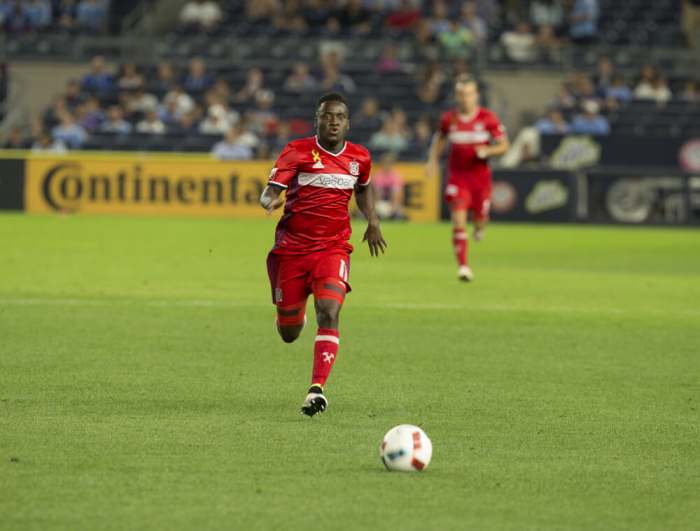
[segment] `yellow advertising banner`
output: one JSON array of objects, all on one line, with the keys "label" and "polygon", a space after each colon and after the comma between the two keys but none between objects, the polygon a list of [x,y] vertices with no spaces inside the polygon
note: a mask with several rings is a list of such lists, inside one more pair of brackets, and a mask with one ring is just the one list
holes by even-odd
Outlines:
[{"label": "yellow advertising banner", "polygon": [[[50,212],[162,215],[181,215],[239,217],[265,217],[265,212],[257,203],[275,161],[241,161],[223,162],[204,157],[148,155],[138,154],[81,154],[62,156],[28,156],[26,160],[25,179],[25,210],[33,213]],[[425,180],[422,166],[417,164],[396,164],[395,168],[404,180],[405,212],[411,221],[436,221],[439,213],[438,182]]]}]

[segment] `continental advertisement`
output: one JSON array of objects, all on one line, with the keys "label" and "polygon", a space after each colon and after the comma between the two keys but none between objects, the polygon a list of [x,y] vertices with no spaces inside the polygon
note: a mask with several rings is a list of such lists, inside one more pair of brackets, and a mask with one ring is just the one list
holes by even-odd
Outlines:
[{"label": "continental advertisement", "polygon": [[[107,154],[82,153],[60,156],[23,155],[0,159],[0,197],[11,195],[13,199],[0,200],[0,208],[15,208],[32,213],[46,213],[205,216],[234,217],[265,217],[265,212],[257,203],[275,161],[220,162],[206,157],[181,155]],[[439,182],[425,180],[422,165],[397,163],[394,168],[404,181],[404,211],[410,221],[437,221],[439,214]],[[16,204],[21,196],[22,205]]]}]

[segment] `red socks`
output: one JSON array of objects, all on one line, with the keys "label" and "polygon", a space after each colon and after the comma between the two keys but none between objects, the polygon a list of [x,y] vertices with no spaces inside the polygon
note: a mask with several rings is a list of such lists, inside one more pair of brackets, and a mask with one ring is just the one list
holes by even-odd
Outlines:
[{"label": "red socks", "polygon": [[468,237],[464,228],[453,228],[453,245],[456,258],[459,266],[463,266],[467,265]]},{"label": "red socks", "polygon": [[317,335],[315,339],[313,369],[311,383],[324,387],[336,358],[339,346],[339,334],[337,329],[323,328],[318,328]]}]

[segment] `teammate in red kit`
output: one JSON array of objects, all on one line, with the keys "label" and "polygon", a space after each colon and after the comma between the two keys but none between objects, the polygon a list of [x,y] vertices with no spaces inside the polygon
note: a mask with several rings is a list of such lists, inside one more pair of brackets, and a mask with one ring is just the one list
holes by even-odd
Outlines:
[{"label": "teammate in red kit", "polygon": [[[318,327],[315,343],[311,384],[301,409],[302,413],[312,416],[325,410],[329,402],[324,394],[324,387],[337,355],[339,346],[339,315],[346,293],[350,291],[349,276],[352,246],[349,242],[351,231],[348,204],[354,191],[359,208],[369,222],[362,241],[367,241],[371,256],[378,256],[386,247],[374,207],[374,199],[370,179],[371,159],[368,149],[344,140],[350,125],[348,107],[342,95],[328,92],[319,99],[316,115],[317,136],[299,139],[288,143],[278,158],[260,200],[262,206],[269,212],[285,204],[284,213],[277,226],[274,246],[268,256],[267,263],[274,304],[277,308],[277,330],[284,341],[290,343],[298,338],[304,325],[307,297],[313,293]],[[286,202],[281,194],[286,189]]]},{"label": "teammate in red kit", "polygon": [[477,81],[469,75],[461,75],[455,81],[455,96],[457,107],[444,113],[441,118],[439,128],[435,134],[430,148],[427,169],[428,178],[439,174],[439,159],[446,143],[450,142],[447,185],[445,191],[445,199],[450,209],[453,228],[453,247],[459,267],[458,279],[471,282],[473,274],[468,264],[468,237],[466,229],[468,211],[471,211],[474,228],[474,240],[482,240],[489,212],[491,188],[491,172],[488,159],[505,153],[509,147],[509,141],[497,116],[491,111],[479,105],[479,93]]}]

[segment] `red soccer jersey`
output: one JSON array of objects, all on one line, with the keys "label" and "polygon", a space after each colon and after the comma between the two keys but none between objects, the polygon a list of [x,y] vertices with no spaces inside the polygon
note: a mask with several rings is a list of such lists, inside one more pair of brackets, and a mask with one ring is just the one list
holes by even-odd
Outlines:
[{"label": "red soccer jersey", "polygon": [[476,147],[487,145],[493,140],[501,138],[505,135],[505,130],[498,118],[493,112],[480,106],[473,115],[467,116],[460,114],[458,109],[449,110],[442,115],[440,122],[440,130],[450,143],[448,162],[448,168],[449,182],[456,185],[479,184],[489,184],[491,176],[491,170],[487,160],[481,159],[476,155]]},{"label": "red soccer jersey", "polygon": [[339,153],[334,154],[321,147],[315,136],[292,141],[284,148],[271,172],[268,184],[287,189],[284,213],[277,226],[275,244],[272,252],[276,254],[305,254],[326,249],[339,248],[351,253],[353,248],[348,241],[351,234],[350,220],[348,207],[355,185],[366,186],[370,183],[371,158],[368,150],[360,145],[347,142]]}]

